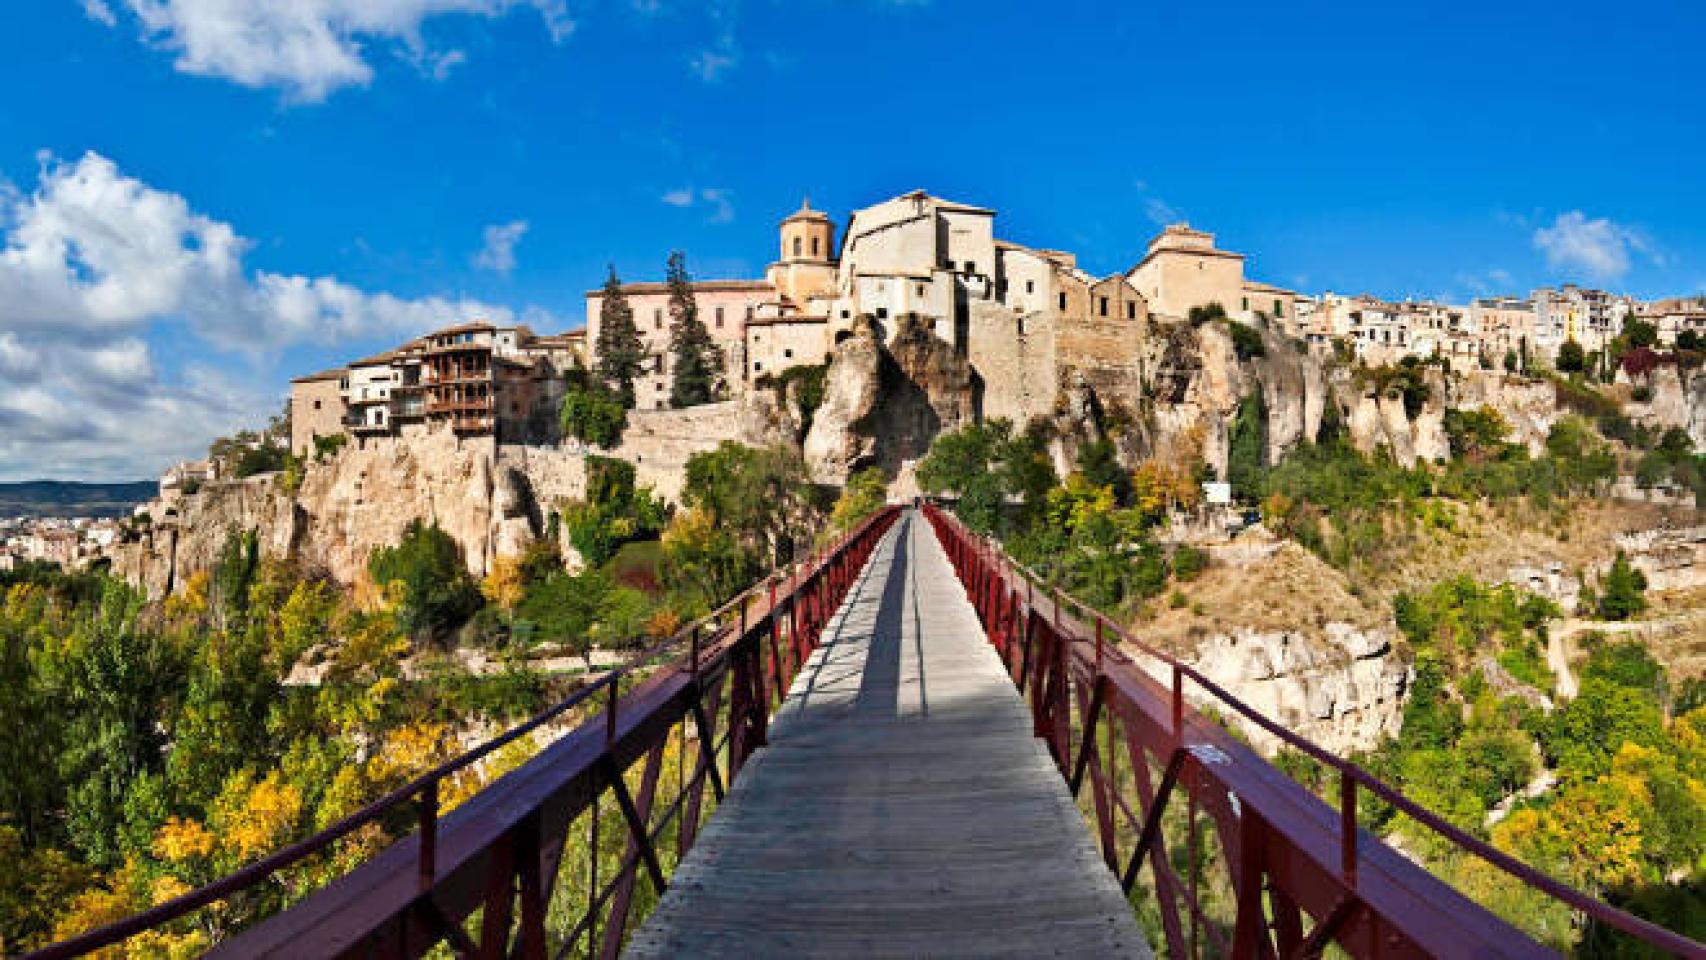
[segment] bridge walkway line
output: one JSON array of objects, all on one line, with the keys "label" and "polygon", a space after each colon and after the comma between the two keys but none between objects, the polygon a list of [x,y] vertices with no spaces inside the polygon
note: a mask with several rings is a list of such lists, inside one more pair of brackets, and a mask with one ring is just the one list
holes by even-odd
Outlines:
[{"label": "bridge walkway line", "polygon": [[1002,667],[931,528],[916,511],[908,511],[885,536],[773,718],[768,745],[757,752],[672,877],[670,889],[627,947],[627,957],[1151,957],[1150,949],[1042,741],[1033,736],[1031,715]]}]

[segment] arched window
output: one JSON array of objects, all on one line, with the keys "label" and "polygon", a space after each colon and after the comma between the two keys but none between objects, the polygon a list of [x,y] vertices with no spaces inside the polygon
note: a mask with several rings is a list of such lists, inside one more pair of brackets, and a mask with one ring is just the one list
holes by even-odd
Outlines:
[{"label": "arched window", "polygon": [[793,241],[793,255],[798,258],[802,253],[802,239],[796,236]]},{"label": "arched window", "polygon": [[814,258],[819,256],[820,239],[816,237],[813,237],[811,243],[811,253]]}]

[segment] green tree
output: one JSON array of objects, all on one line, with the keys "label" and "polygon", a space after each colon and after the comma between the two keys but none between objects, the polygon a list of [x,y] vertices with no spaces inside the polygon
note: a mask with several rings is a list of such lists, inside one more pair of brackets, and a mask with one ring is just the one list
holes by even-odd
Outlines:
[{"label": "green tree", "polygon": [[1249,500],[1259,499],[1262,493],[1262,482],[1266,459],[1267,433],[1267,412],[1262,394],[1258,388],[1240,401],[1230,432],[1228,456],[1228,479],[1235,494]]},{"label": "green tree", "polygon": [[1555,365],[1557,370],[1564,373],[1582,373],[1586,368],[1586,355],[1582,345],[1571,337],[1560,347]]},{"label": "green tree", "polygon": [[1599,777],[1610,771],[1611,759],[1625,742],[1645,747],[1657,747],[1663,740],[1663,714],[1648,692],[1624,686],[1602,676],[1588,676],[1583,679],[1577,697],[1551,715],[1541,729],[1541,745],[1564,777]]},{"label": "green tree", "polygon": [[1518,369],[1518,357],[1517,352],[1513,349],[1507,349],[1503,361],[1503,368],[1508,373],[1515,373]]},{"label": "green tree", "polygon": [[715,397],[719,379],[723,373],[723,356],[699,316],[683,252],[674,251],[668,259],[667,282],[669,291],[670,341],[672,356],[671,402],[677,409],[711,402]]},{"label": "green tree", "polygon": [[667,506],[647,488],[637,486],[635,466],[625,460],[594,456],[587,458],[587,496],[585,500],[570,504],[563,510],[563,522],[571,543],[587,563],[597,566],[611,559],[622,545],[629,542],[654,538],[667,522]]},{"label": "green tree", "polygon": [[822,539],[826,541],[843,535],[855,528],[863,520],[884,507],[887,501],[887,479],[880,468],[872,467],[858,472],[851,477],[832,508],[828,526]]},{"label": "green tree", "polygon": [[632,309],[627,299],[615,267],[610,264],[600,304],[599,332],[594,346],[597,376],[615,393],[624,409],[632,409],[635,405],[634,381],[643,373],[646,356],[646,350],[635,323]]},{"label": "green tree", "polygon": [[1597,610],[1601,618],[1609,620],[1626,620],[1642,612],[1646,605],[1644,594],[1647,584],[1644,574],[1632,566],[1624,552],[1619,550],[1603,582],[1602,592],[1598,602]]},{"label": "green tree", "polygon": [[692,509],[702,511],[716,524],[724,526],[747,548],[756,552],[766,567],[790,561],[802,545],[807,544],[823,513],[799,453],[785,447],[752,447],[726,440],[714,450],[693,455],[687,462],[681,503]]},{"label": "green tree", "polygon": [[1108,487],[1113,493],[1116,503],[1120,506],[1129,506],[1132,498],[1133,486],[1131,475],[1119,463],[1113,442],[1105,438],[1086,442],[1079,447],[1077,461],[1078,469],[1092,485],[1098,487]]},{"label": "green tree", "polygon": [[368,568],[374,582],[383,585],[398,581],[403,586],[403,600],[398,617],[399,625],[408,632],[419,634],[444,632],[462,622],[480,606],[481,599],[478,589],[464,565],[460,549],[452,537],[435,524],[426,525],[417,519],[410,523],[397,547],[376,549],[370,556]]},{"label": "green tree", "polygon": [[633,404],[631,398],[626,399],[579,370],[571,371],[560,411],[560,421],[563,433],[583,442],[606,448],[618,445],[627,422],[627,408]]},{"label": "green tree", "polygon": [[578,656],[589,657],[601,611],[616,588],[609,574],[596,570],[589,570],[577,575],[558,573],[530,589],[516,610],[516,617],[534,625],[536,638],[562,644]]}]

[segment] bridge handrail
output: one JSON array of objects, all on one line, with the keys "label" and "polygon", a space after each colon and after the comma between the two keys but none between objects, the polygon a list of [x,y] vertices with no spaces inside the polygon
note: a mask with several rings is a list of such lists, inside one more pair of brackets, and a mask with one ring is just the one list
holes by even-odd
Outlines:
[{"label": "bridge handrail", "polygon": [[[774,590],[779,581],[801,585],[898,511],[892,505],[876,512],[834,541],[832,545],[770,572],[729,601],[675,631],[672,635],[639,651],[553,705],[503,733],[444,762],[323,829],[220,878],[149,909],[26,954],[21,960],[62,960],[84,956],[180,918],[262,883],[274,874],[317,853],[356,830],[413,801],[421,803],[420,830],[392,842],[394,847],[410,836],[421,836],[422,873],[432,875],[432,835],[438,819],[437,792],[440,783],[604,692],[611,704],[604,722],[614,725],[621,681],[666,652],[688,646],[687,656],[678,666],[697,675],[703,646],[715,647],[737,628],[729,617],[768,595],[771,614],[781,606]],[[782,601],[793,602],[791,592]],[[583,727],[599,720],[594,716]]]},{"label": "bridge handrail", "polygon": [[1177,725],[1184,709],[1185,679],[1194,683],[1220,703],[1316,761],[1337,771],[1341,778],[1340,815],[1341,869],[1354,878],[1356,855],[1356,789],[1360,786],[1452,843],[1513,877],[1582,913],[1650,945],[1684,957],[1706,957],[1706,947],[1692,939],[1613,906],[1561,882],[1460,829],[1414,801],[1353,762],[1332,753],[1261,714],[1189,664],[1126,631],[1090,605],[1060,590],[1052,580],[1011,557],[999,541],[972,531],[951,512],[931,503],[925,509],[933,521],[949,525],[959,536],[982,548],[998,576],[1007,571],[1032,592],[1039,587],[1056,614],[1067,607],[1094,624],[1094,638],[1080,627],[1072,642],[1093,648],[1088,667],[1099,674],[1107,669],[1109,658],[1141,670],[1140,665],[1118,649],[1106,650],[1104,638],[1108,633],[1160,663],[1172,673],[1172,717]]}]

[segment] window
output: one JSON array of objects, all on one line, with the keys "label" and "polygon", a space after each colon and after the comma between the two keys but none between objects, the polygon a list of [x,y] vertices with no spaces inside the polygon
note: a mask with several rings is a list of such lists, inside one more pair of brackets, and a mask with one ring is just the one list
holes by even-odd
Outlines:
[{"label": "window", "polygon": [[317,410],[321,409],[321,401],[316,399],[313,403],[313,409]]},{"label": "window", "polygon": [[1247,296],[1242,298],[1241,303],[1241,309],[1247,311],[1249,308],[1249,301]]},{"label": "window", "polygon": [[844,308],[841,312],[841,319],[850,319],[850,311]]},{"label": "window", "polygon": [[663,373],[663,356],[659,354],[653,356],[653,373]]},{"label": "window", "polygon": [[1061,292],[1058,296],[1058,308],[1063,311],[1067,309],[1067,295],[1065,292]]},{"label": "window", "polygon": [[724,308],[719,306],[720,307],[715,308],[715,324],[716,328],[721,329],[724,327]]},{"label": "window", "polygon": [[1026,280],[1026,293],[1030,294],[1035,292],[1035,285],[1033,280]]},{"label": "window", "polygon": [[1105,295],[1099,298],[1099,315],[1105,317],[1108,315],[1108,299]]},{"label": "window", "polygon": [[956,264],[954,260],[950,259],[947,262],[947,269],[950,271],[954,271],[956,268]]},{"label": "window", "polygon": [[1274,317],[1284,317],[1283,302],[1277,298],[1274,302]]},{"label": "window", "polygon": [[818,237],[813,237],[811,243],[811,253],[814,258],[819,256],[820,246],[820,241]]},{"label": "window", "polygon": [[917,296],[921,298],[926,295],[926,288],[924,284],[921,283],[916,285]]},{"label": "window", "polygon": [[967,261],[965,265],[965,272],[968,274],[974,274],[977,272],[975,262],[971,261]]},{"label": "window", "polygon": [[749,303],[745,308],[745,319],[749,321],[753,319],[755,307]]},{"label": "window", "polygon": [[879,307],[876,311],[876,317],[879,319],[886,319],[888,314],[887,307]]},{"label": "window", "polygon": [[802,255],[802,239],[796,236],[793,241],[793,256],[797,258]]},{"label": "window", "polygon": [[1126,314],[1128,319],[1136,319],[1135,310],[1135,301],[1128,301],[1126,304],[1127,309]]},{"label": "window", "polygon": [[753,371],[756,372],[762,371],[762,363],[758,361],[754,361],[753,366]]},{"label": "window", "polygon": [[661,308],[654,309],[654,329],[662,329],[662,312]]},{"label": "window", "polygon": [[784,350],[784,358],[793,358],[793,351],[789,348]]}]

